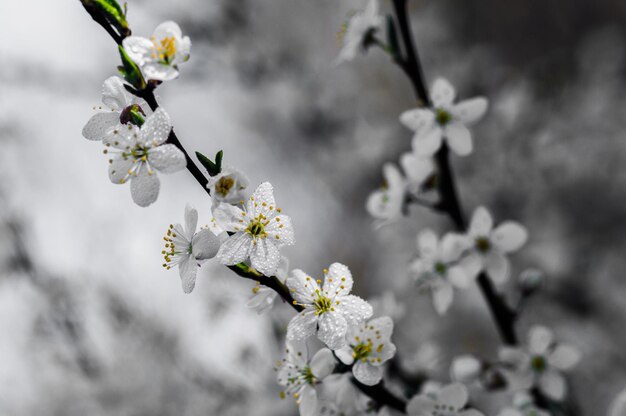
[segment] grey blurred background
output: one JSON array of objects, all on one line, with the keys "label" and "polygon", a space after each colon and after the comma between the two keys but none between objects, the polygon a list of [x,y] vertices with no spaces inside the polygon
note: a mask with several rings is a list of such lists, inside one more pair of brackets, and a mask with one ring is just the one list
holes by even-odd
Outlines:
[{"label": "grey blurred background", "polygon": [[[241,415],[293,415],[296,411],[291,400],[279,400],[273,370],[291,310],[278,304],[270,315],[258,316],[244,308],[252,286],[212,263],[202,267],[194,293],[183,295],[177,273],[161,269],[161,238],[170,222],[181,222],[187,201],[200,210],[201,223],[210,218],[205,194],[186,172],[163,176],[160,200],[147,210],[133,205],[127,187],[110,184],[100,145],[82,139],[81,129],[99,103],[101,82],[114,73],[119,58],[114,44],[74,0],[0,2],[0,300],[0,415]],[[445,219],[416,208],[401,222],[374,232],[363,204],[369,192],[381,184],[381,166],[410,148],[410,133],[398,124],[398,113],[415,105],[409,83],[388,58],[376,50],[348,65],[332,66],[338,47],[336,33],[350,11],[362,8],[364,0],[183,0],[175,2],[130,0],[128,17],[135,34],[148,36],[163,19],[176,20],[193,41],[192,59],[181,68],[181,77],[157,90],[186,148],[212,154],[224,148],[226,162],[248,173],[254,187],[265,180],[275,184],[276,198],[295,225],[297,244],[286,251],[293,266],[316,274],[335,260],[347,264],[354,273],[359,295],[370,298],[392,290],[408,309],[397,325],[394,338],[407,369],[419,368],[425,345],[436,346],[436,359],[429,362],[438,378],[446,380],[450,359],[463,351],[492,358],[500,342],[477,288],[459,294],[451,311],[443,319],[434,315],[429,298],[410,289],[405,266],[415,254],[415,234],[427,225],[443,232],[451,226]],[[474,129],[475,151],[471,157],[452,160],[466,212],[484,203],[498,219],[515,219],[527,225],[532,240],[514,259],[514,276],[530,265],[546,271],[546,289],[529,303],[518,329],[522,335],[531,324],[544,323],[582,351],[585,359],[570,378],[572,391],[587,415],[602,415],[614,394],[626,385],[626,257],[626,206],[625,2],[618,0],[510,0],[413,0],[411,9],[416,38],[428,80],[444,75],[456,85],[461,97],[485,95],[492,101],[489,113]],[[481,408],[492,414],[510,398],[504,394],[477,396]]]}]

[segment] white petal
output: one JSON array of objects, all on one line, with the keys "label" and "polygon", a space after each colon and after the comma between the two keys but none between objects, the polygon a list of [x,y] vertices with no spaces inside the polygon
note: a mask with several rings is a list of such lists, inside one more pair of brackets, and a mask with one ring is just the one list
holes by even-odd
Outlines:
[{"label": "white petal", "polygon": [[484,257],[484,266],[487,273],[498,286],[504,283],[508,280],[510,272],[510,263],[505,254],[495,250],[490,250]]},{"label": "white petal", "polygon": [[183,291],[186,293],[191,293],[195,287],[195,283],[197,270],[197,264],[195,260],[191,256],[187,256],[179,265],[179,273],[181,280]]},{"label": "white petal", "polygon": [[471,124],[482,118],[486,112],[488,107],[488,100],[483,97],[476,97],[476,98],[465,100],[453,106],[450,111],[453,116],[466,124]]},{"label": "white petal", "polygon": [[287,335],[286,336],[288,340],[303,340],[309,337],[315,333],[318,318],[313,310],[305,310],[292,318],[288,325]]},{"label": "white petal", "polygon": [[470,254],[462,258],[459,263],[459,267],[463,268],[468,278],[472,279],[476,278],[478,274],[482,271],[483,267],[483,256],[477,253],[470,253]]},{"label": "white petal", "polygon": [[92,116],[82,130],[82,134],[86,139],[95,141],[104,139],[116,126],[120,124],[120,114],[117,112],[99,112]]},{"label": "white petal", "polygon": [[438,151],[441,146],[443,133],[441,128],[438,126],[434,126],[430,128],[415,134],[412,141],[412,147],[414,152],[421,157],[429,157],[434,155]]},{"label": "white petal", "polygon": [[151,165],[158,170],[164,173],[171,173],[179,171],[186,167],[186,160],[182,151],[172,144],[165,144],[149,150],[148,155],[148,160]]},{"label": "white petal", "polygon": [[465,355],[454,358],[451,367],[451,376],[453,380],[464,383],[471,383],[479,378],[482,370],[482,363],[472,355]]},{"label": "white petal", "polygon": [[507,253],[519,250],[526,242],[528,238],[528,234],[525,228],[519,223],[511,221],[507,221],[499,225],[493,232],[491,239],[494,244],[501,250]]},{"label": "white petal", "polygon": [[434,113],[429,109],[425,109],[417,108],[419,109],[414,109],[403,112],[400,116],[400,122],[408,128],[416,132],[421,132],[432,127],[434,123]]},{"label": "white petal", "polygon": [[247,227],[248,219],[244,211],[237,207],[228,203],[219,203],[213,210],[214,219],[221,229],[232,232],[242,231]]},{"label": "white petal", "polygon": [[559,373],[555,371],[547,371],[541,374],[539,381],[539,387],[544,394],[550,398],[558,401],[563,399],[565,395],[567,387],[564,377]]},{"label": "white petal", "polygon": [[258,239],[255,244],[253,244],[252,249],[249,255],[250,257],[252,267],[261,273],[267,276],[273,276],[276,272],[281,257],[278,249],[274,242],[266,238],[264,239]]},{"label": "white petal", "polygon": [[338,359],[343,363],[347,365],[349,365],[353,364],[354,360],[354,358],[352,354],[353,353],[353,349],[349,346],[347,346],[347,345],[343,347],[334,351]]},{"label": "white petal", "polygon": [[370,304],[364,300],[354,295],[348,295],[335,298],[340,303],[334,307],[335,309],[342,314],[350,326],[355,326],[360,324],[371,317],[373,313],[373,310]]},{"label": "white petal", "polygon": [[304,304],[312,304],[316,295],[316,291],[320,290],[319,286],[313,277],[307,274],[303,271],[299,269],[294,269],[286,280],[286,284],[295,300],[299,303]]},{"label": "white petal", "polygon": [[200,260],[206,260],[215,257],[220,247],[220,239],[208,229],[202,229],[192,237],[192,249],[195,259]]},{"label": "white petal", "polygon": [[290,217],[285,215],[278,215],[271,219],[269,224],[265,227],[265,231],[268,235],[268,238],[274,239],[276,244],[282,245],[291,245],[295,244],[294,231]]},{"label": "white petal", "polygon": [[153,47],[153,42],[148,39],[142,37],[136,36],[128,36],[123,41],[123,46],[129,57],[136,63],[141,66],[148,59],[150,59],[151,51]]},{"label": "white petal", "polygon": [[493,220],[489,212],[483,206],[479,206],[474,212],[470,224],[469,230],[469,234],[473,237],[483,237],[488,236],[491,231],[493,227]]},{"label": "white petal", "polygon": [[191,241],[197,227],[198,215],[197,210],[188,204],[186,204],[185,211],[185,217],[184,215],[185,223],[185,231],[184,235],[188,241]]},{"label": "white petal", "polygon": [[322,289],[326,296],[333,297],[336,295],[344,296],[349,294],[352,289],[353,283],[353,279],[350,271],[347,266],[339,263],[334,263],[330,265],[328,272],[325,277],[324,283]]},{"label": "white petal", "polygon": [[167,64],[164,64],[160,62],[147,62],[146,64],[142,65],[141,70],[145,78],[149,80],[165,81],[169,81],[175,79],[179,76],[179,72],[176,66]]},{"label": "white petal", "polygon": [[535,354],[542,354],[546,353],[549,347],[553,344],[554,340],[554,335],[551,330],[544,326],[537,325],[532,327],[529,331],[529,339],[528,343],[530,351]]},{"label": "white petal", "polygon": [[120,111],[130,104],[130,94],[125,90],[123,80],[117,76],[112,76],[105,80],[102,87],[102,102],[107,106],[113,110]]},{"label": "white petal", "polygon": [[463,235],[449,232],[443,237],[441,241],[441,260],[447,263],[454,262],[460,258],[462,253],[469,248],[468,239]]},{"label": "white petal", "polygon": [[317,334],[318,338],[330,348],[334,350],[340,348],[345,345],[345,338],[348,324],[347,324],[346,320],[342,314],[335,312],[327,312],[320,315],[318,322],[318,329]]},{"label": "white petal", "polygon": [[246,307],[257,312],[259,314],[263,314],[272,307],[277,296],[277,293],[273,290],[266,287],[260,286],[255,294],[250,298],[246,304]]},{"label": "white petal", "polygon": [[379,335],[382,342],[387,342],[390,338],[393,331],[393,320],[387,316],[383,316],[371,320],[366,324],[368,332],[373,334],[371,335]]},{"label": "white petal", "polygon": [[439,78],[435,80],[431,89],[431,99],[435,108],[446,108],[450,106],[453,102],[455,98],[456,94],[454,87],[450,83],[450,82],[443,78]]},{"label": "white petal", "polygon": [[451,285],[446,282],[444,282],[432,287],[433,302],[435,309],[438,314],[442,315],[446,313],[450,306],[452,302],[453,298],[453,289]]},{"label": "white petal", "polygon": [[140,140],[144,145],[151,146],[156,146],[160,145],[166,141],[172,129],[172,127],[169,116],[165,110],[160,106],[154,113],[146,118],[144,123],[141,127],[140,134]]},{"label": "white petal", "polygon": [[467,156],[472,152],[473,148],[471,134],[467,127],[459,123],[452,123],[445,126],[444,133],[448,145],[453,152],[460,156]]},{"label": "white petal", "polygon": [[458,288],[465,289],[469,287],[472,281],[472,279],[467,273],[463,267],[457,266],[453,266],[448,268],[446,276],[451,283]]},{"label": "white petal", "polygon": [[468,395],[467,388],[463,385],[459,383],[455,383],[444,387],[437,395],[439,403],[449,406],[453,407],[458,410],[464,407],[468,399]]},{"label": "white petal", "polygon": [[333,355],[332,351],[326,348],[322,348],[313,356],[311,360],[310,367],[314,376],[319,380],[323,379],[332,373],[336,365],[336,361]]},{"label": "white petal", "polygon": [[307,385],[300,391],[299,400],[299,404],[300,416],[318,416],[318,403],[316,390],[312,387]]},{"label": "white petal", "polygon": [[155,173],[150,175],[147,168],[144,165],[140,170],[137,176],[133,176],[131,180],[131,196],[136,204],[142,207],[146,207],[156,201],[158,197],[160,185],[159,179]]},{"label": "white petal", "polygon": [[234,265],[245,261],[248,257],[252,247],[252,237],[246,233],[240,232],[228,237],[222,244],[218,252],[217,257],[220,262],[225,265]]},{"label": "white petal", "polygon": [[264,182],[255,190],[253,194],[246,203],[246,210],[249,216],[255,217],[261,214],[268,218],[272,218],[276,213],[276,205],[273,193],[273,186],[268,182]]},{"label": "white petal", "polygon": [[372,386],[378,384],[382,378],[383,372],[383,368],[379,366],[372,366],[367,362],[359,361],[352,367],[353,374],[356,379],[363,384],[368,386]]},{"label": "white petal", "polygon": [[406,410],[409,416],[432,416],[435,409],[436,402],[430,398],[424,395],[415,396],[408,402]]},{"label": "white petal", "polygon": [[428,177],[434,173],[434,164],[431,158],[422,158],[417,156],[411,152],[407,152],[402,155],[400,159],[400,163],[409,181],[417,185],[421,185]]},{"label": "white petal", "polygon": [[520,370],[525,369],[530,365],[530,358],[528,354],[520,348],[512,347],[507,347],[505,346],[500,348],[498,355],[499,360],[508,365]]},{"label": "white petal", "polygon": [[153,36],[156,40],[160,40],[169,37],[173,37],[176,39],[180,39],[182,36],[182,32],[178,24],[172,21],[165,21],[158,25],[153,32]]},{"label": "white petal", "polygon": [[560,344],[548,355],[548,363],[552,366],[560,370],[568,370],[576,366],[581,358],[581,354],[578,350],[573,347],[568,345]]},{"label": "white petal", "polygon": [[290,340],[288,339],[285,346],[288,359],[291,363],[300,368],[304,368],[308,363],[308,351],[307,344],[305,340]]},{"label": "white petal", "polygon": [[120,155],[116,155],[112,160],[112,161],[109,165],[108,171],[111,182],[115,184],[120,184],[125,183],[127,178],[129,175],[128,171],[131,169],[134,163],[132,158],[125,158]]},{"label": "white petal", "polygon": [[607,416],[626,416],[626,390],[624,390],[617,395],[610,406]]},{"label": "white petal", "polygon": [[427,228],[423,230],[418,234],[417,239],[417,245],[419,254],[421,258],[429,260],[434,260],[438,253],[438,238],[436,234],[432,230]]}]

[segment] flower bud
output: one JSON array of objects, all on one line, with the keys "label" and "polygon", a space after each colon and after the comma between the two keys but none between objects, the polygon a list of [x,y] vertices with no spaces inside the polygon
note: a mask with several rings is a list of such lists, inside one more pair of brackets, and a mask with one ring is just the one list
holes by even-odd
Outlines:
[{"label": "flower bud", "polygon": [[134,88],[138,90],[142,90],[146,88],[146,83],[140,69],[136,63],[130,59],[130,58],[123,47],[119,46],[119,51],[122,62],[122,66],[119,66],[118,69],[126,81],[130,83]]},{"label": "flower bud", "polygon": [[543,272],[537,269],[531,269],[533,268],[525,270],[520,274],[518,284],[521,291],[523,295],[528,296],[532,294],[538,290],[542,287],[545,279]]},{"label": "flower bud", "polygon": [[107,24],[115,28],[116,30],[122,38],[130,35],[131,33],[126,17],[126,11],[119,4],[116,0],[81,0],[82,4],[92,17],[102,25]]},{"label": "flower bud", "polygon": [[470,383],[478,379],[482,372],[482,364],[478,359],[471,355],[463,355],[455,358],[452,363],[451,370],[451,378],[456,381],[464,383]]}]

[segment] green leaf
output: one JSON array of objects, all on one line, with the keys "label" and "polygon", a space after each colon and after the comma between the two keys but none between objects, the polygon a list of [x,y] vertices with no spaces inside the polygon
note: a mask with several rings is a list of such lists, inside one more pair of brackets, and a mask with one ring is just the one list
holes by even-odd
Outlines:
[{"label": "green leaf", "polygon": [[122,62],[122,66],[118,67],[118,69],[126,81],[130,83],[134,87],[139,90],[145,89],[146,83],[137,64],[129,57],[123,47],[120,44],[119,50]]},{"label": "green leaf", "polygon": [[116,0],[82,0],[83,4],[96,10],[106,21],[117,29],[120,34],[125,36],[130,34],[129,26],[126,17],[126,13]]},{"label": "green leaf", "polygon": [[221,150],[215,155],[215,162],[211,161],[210,159],[199,152],[195,152],[198,159],[203,166],[208,172],[210,176],[215,176],[219,174],[222,169],[222,165],[223,151]]},{"label": "green leaf", "polygon": [[387,15],[387,21],[386,19],[387,27],[387,42],[390,52],[393,57],[400,57],[400,48],[396,29],[394,20],[391,15]]}]

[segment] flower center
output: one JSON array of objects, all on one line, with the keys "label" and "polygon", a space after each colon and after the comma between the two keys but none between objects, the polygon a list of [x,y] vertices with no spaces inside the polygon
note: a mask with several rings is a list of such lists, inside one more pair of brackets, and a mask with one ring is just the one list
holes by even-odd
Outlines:
[{"label": "flower center", "polygon": [[477,237],[475,241],[475,246],[477,250],[483,253],[484,253],[490,250],[491,246],[490,240],[484,237]]},{"label": "flower center", "polygon": [[531,366],[535,372],[542,372],[546,369],[547,365],[546,359],[542,356],[533,356],[531,360]]},{"label": "flower center", "polygon": [[361,360],[363,361],[367,361],[367,357],[371,354],[372,350],[372,343],[370,342],[366,343],[362,342],[352,347],[353,351],[352,355],[355,361]]},{"label": "flower center", "polygon": [[315,315],[319,315],[323,314],[327,312],[334,311],[334,306],[333,308],[332,300],[329,298],[318,294],[318,298],[314,300],[313,304],[315,308]]},{"label": "flower center", "polygon": [[434,267],[435,272],[440,275],[445,275],[447,269],[446,265],[440,262],[437,262]]},{"label": "flower center", "polygon": [[311,368],[308,366],[301,370],[301,376],[304,381],[309,384],[313,385],[317,384],[317,380],[314,375]]},{"label": "flower center", "polygon": [[235,181],[232,177],[225,176],[221,178],[220,178],[218,182],[216,183],[215,188],[216,193],[217,193],[223,197],[227,196],[234,185]]},{"label": "flower center", "polygon": [[448,112],[445,110],[439,108],[439,109],[436,110],[435,118],[437,122],[440,126],[444,126],[449,123],[452,119],[452,115]]},{"label": "flower center", "polygon": [[175,37],[171,36],[172,37],[166,37],[162,39],[158,42],[156,42],[153,36],[152,40],[154,44],[152,55],[151,54],[152,59],[158,59],[159,63],[170,65],[174,59],[177,50],[176,47],[176,41]]},{"label": "flower center", "polygon": [[168,270],[173,266],[178,264],[188,255],[192,254],[192,243],[187,241],[181,236],[179,236],[171,223],[166,234],[163,238],[165,242],[165,248],[162,253],[165,262],[162,266]]},{"label": "flower center", "polygon": [[246,230],[246,232],[256,239],[257,238],[265,238],[267,235],[264,229],[267,224],[269,223],[261,213],[260,215],[250,222]]}]

